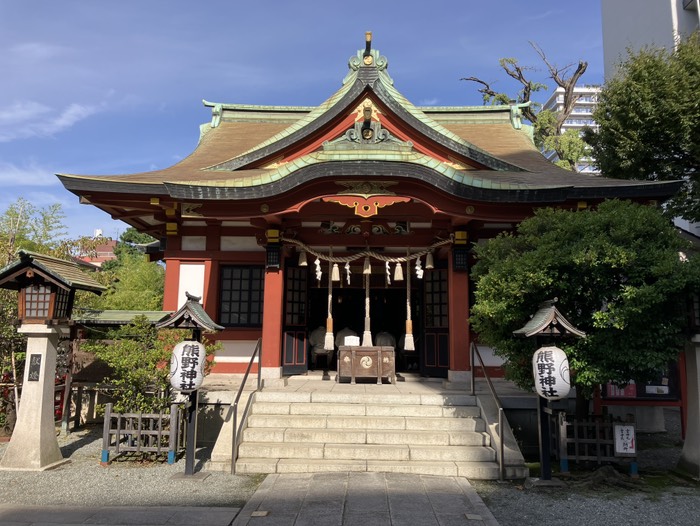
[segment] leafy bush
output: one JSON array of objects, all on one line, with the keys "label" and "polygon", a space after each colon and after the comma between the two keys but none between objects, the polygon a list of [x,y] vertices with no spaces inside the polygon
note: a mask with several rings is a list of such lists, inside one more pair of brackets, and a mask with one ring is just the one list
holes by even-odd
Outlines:
[{"label": "leafy bush", "polygon": [[[112,368],[113,374],[106,380],[113,389],[114,411],[121,413],[133,412],[154,413],[167,410],[171,402],[171,389],[169,377],[169,363],[174,345],[189,337],[189,331],[173,330],[156,330],[145,316],[137,316],[131,323],[108,332],[105,340],[88,340],[82,347],[85,351],[92,352]],[[205,343],[208,356],[212,354],[216,347]]]}]

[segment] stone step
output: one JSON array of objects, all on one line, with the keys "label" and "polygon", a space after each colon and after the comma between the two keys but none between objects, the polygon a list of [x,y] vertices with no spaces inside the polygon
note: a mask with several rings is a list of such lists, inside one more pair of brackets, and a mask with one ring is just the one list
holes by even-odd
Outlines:
[{"label": "stone step", "polygon": [[296,403],[280,402],[256,402],[253,406],[253,414],[278,415],[322,415],[345,416],[392,416],[396,415],[422,417],[438,417],[473,418],[481,416],[478,406],[450,406],[428,405],[410,405],[384,404],[380,405],[350,404],[345,403],[333,404]]},{"label": "stone step", "polygon": [[389,430],[339,429],[273,428],[269,427],[259,428],[248,427],[243,433],[243,440],[257,442],[297,442],[320,443],[391,444],[449,446],[488,446],[490,442],[488,434],[482,431]]},{"label": "stone step", "polygon": [[[251,473],[309,473],[332,472],[385,472],[421,474],[439,476],[460,476],[475,480],[497,480],[499,476],[499,467],[497,463],[488,461],[484,462],[425,461],[403,460],[399,461],[383,460],[358,460],[296,459],[265,459],[240,457],[237,463],[236,472],[240,474]],[[515,467],[507,466],[505,475],[505,479],[517,479],[527,477],[529,473],[527,467]],[[227,470],[231,468],[224,463],[212,464],[208,466],[210,470]]]},{"label": "stone step", "polygon": [[337,416],[315,415],[262,415],[254,413],[248,417],[248,427],[253,428],[295,428],[318,429],[348,429],[399,430],[470,431],[485,431],[485,424],[481,418],[428,418],[395,416],[391,417],[369,416]]},{"label": "stone step", "polygon": [[372,393],[351,391],[343,392],[337,392],[317,391],[307,392],[264,390],[256,393],[256,402],[306,403],[337,404],[367,404],[390,405],[427,405],[450,406],[476,406],[476,396],[456,392],[452,394],[448,393],[444,394],[394,394],[378,392]]},{"label": "stone step", "polygon": [[291,442],[284,442],[280,443],[243,441],[239,449],[239,456],[244,458],[313,459],[340,460],[367,460],[438,461],[472,462],[495,461],[495,451],[489,447],[479,446],[423,446],[400,444],[366,444],[348,443],[338,444],[326,443],[322,444]]},{"label": "stone step", "polygon": [[[236,469],[236,473],[296,473],[364,471],[463,476],[475,479],[499,479],[499,470],[489,434],[474,396],[457,391],[444,391],[438,394],[397,394],[378,385],[366,384],[361,391],[354,387],[334,386],[333,391],[279,391],[267,389],[257,393],[242,437]],[[207,469],[228,471],[230,467],[230,454],[212,455]],[[529,475],[524,464],[506,468],[506,478],[520,478]]]}]

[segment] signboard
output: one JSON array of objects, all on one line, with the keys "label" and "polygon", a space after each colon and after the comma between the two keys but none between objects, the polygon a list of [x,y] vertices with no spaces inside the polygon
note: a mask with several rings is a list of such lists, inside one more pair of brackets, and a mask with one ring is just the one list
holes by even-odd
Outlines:
[{"label": "signboard", "polygon": [[30,354],[29,360],[28,381],[39,381],[40,377],[42,354]]},{"label": "signboard", "polygon": [[206,358],[206,353],[204,344],[194,341],[183,341],[175,346],[172,354],[170,371],[171,377],[171,384],[174,389],[182,391],[192,391],[196,390],[201,386],[204,375],[204,365]]},{"label": "signboard", "polygon": [[564,398],[568,396],[570,389],[569,365],[567,357],[563,350],[553,347],[543,347],[534,352],[532,361],[533,373],[537,392],[539,396],[549,400],[556,400]]},{"label": "signboard", "polygon": [[614,424],[614,435],[615,439],[614,452],[615,456],[625,456],[636,457],[636,445],[635,428],[633,424]]}]

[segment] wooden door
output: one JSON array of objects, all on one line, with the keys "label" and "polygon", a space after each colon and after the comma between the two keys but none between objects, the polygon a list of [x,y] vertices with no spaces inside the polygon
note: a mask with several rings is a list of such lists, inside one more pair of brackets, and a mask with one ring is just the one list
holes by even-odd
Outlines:
[{"label": "wooden door", "polygon": [[424,323],[425,331],[420,362],[420,369],[422,374],[438,377],[446,377],[449,369],[449,334],[448,271],[444,269],[435,269],[425,273],[424,282]]},{"label": "wooden door", "polygon": [[282,356],[283,375],[302,374],[308,370],[308,336],[307,332],[308,316],[308,271],[306,267],[287,267],[285,283],[285,313],[283,333]]}]

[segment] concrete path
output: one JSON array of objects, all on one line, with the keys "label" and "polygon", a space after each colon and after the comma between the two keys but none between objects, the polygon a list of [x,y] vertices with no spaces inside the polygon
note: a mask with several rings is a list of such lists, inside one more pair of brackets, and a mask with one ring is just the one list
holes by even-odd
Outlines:
[{"label": "concrete path", "polygon": [[83,524],[118,526],[184,525],[191,526],[315,526],[454,526],[458,525],[479,526],[499,526],[497,521],[473,488],[465,478],[387,473],[318,473],[314,474],[269,474],[244,508],[188,507],[23,507],[0,504],[0,526],[67,526]]},{"label": "concrete path", "polygon": [[234,521],[233,526],[261,525],[268,526],[414,526],[499,525],[494,517],[466,479],[458,477],[441,477],[420,475],[385,473],[317,473],[313,474],[274,474],[268,476]]}]

